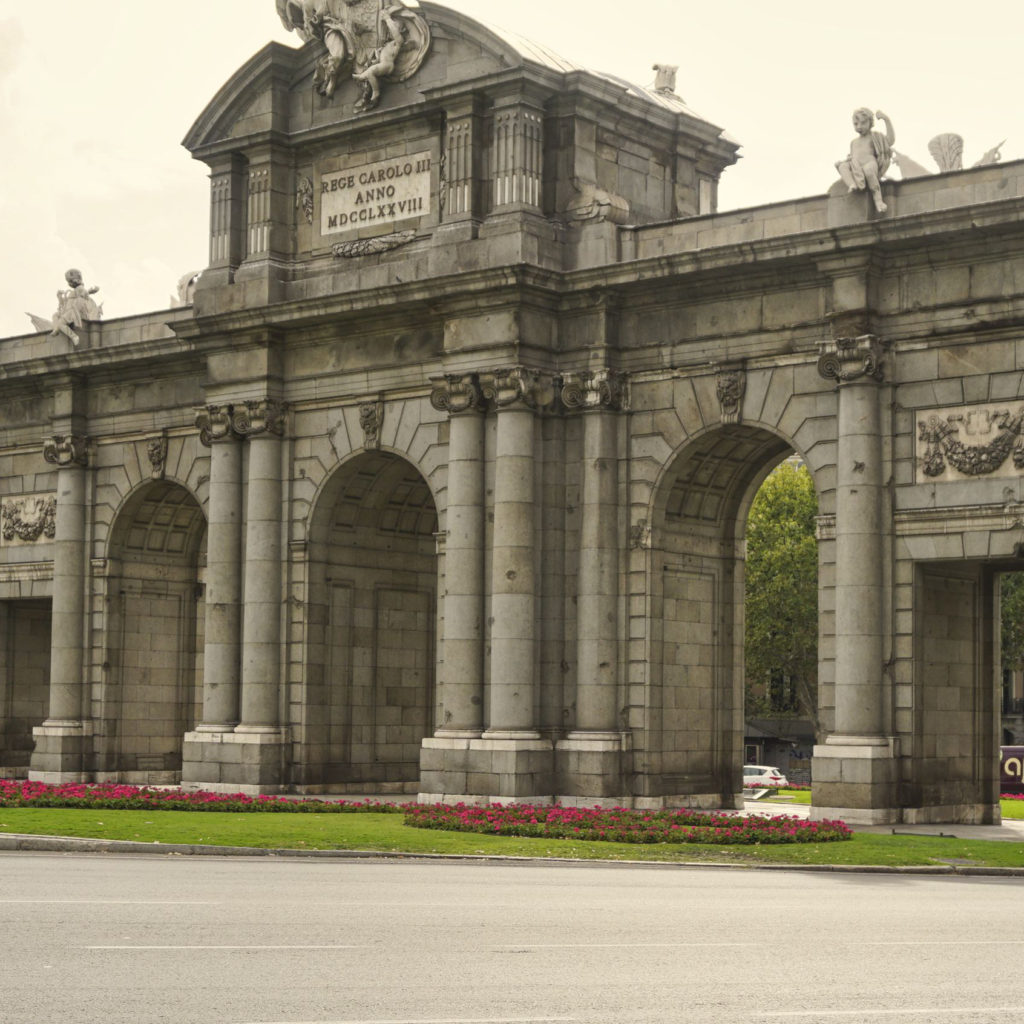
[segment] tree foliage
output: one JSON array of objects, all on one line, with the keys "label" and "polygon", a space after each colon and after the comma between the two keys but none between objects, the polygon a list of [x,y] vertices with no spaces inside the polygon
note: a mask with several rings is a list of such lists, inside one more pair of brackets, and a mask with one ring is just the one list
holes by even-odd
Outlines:
[{"label": "tree foliage", "polygon": [[[784,462],[769,475],[753,500],[747,526],[745,609],[745,661],[747,716],[776,715],[787,711],[810,718],[818,730],[817,701],[818,621],[818,559],[816,535],[817,497],[807,468]],[[780,683],[796,696],[795,706],[779,707],[778,692],[773,701],[773,683],[777,692]]]},{"label": "tree foliage", "polygon": [[1000,580],[1001,638],[1001,662],[1003,668],[1018,671],[1024,670],[1024,572],[1004,573]]}]

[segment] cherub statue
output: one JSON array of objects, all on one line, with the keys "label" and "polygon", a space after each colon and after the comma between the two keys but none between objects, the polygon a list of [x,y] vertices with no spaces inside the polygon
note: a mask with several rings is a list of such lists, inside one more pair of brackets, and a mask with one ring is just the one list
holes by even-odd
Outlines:
[{"label": "cherub statue", "polygon": [[[884,212],[887,208],[882,198],[880,182],[889,168],[893,154],[892,147],[895,141],[895,132],[890,118],[879,109],[874,116],[868,108],[860,108],[853,112],[853,125],[858,135],[852,140],[848,157],[835,165],[843,181],[851,191],[870,190],[877,212]],[[886,123],[886,133],[871,131],[876,116]]]},{"label": "cherub statue", "polygon": [[58,308],[51,321],[28,313],[36,330],[49,332],[51,336],[64,335],[77,347],[80,339],[75,329],[80,329],[84,321],[102,319],[102,308],[90,297],[100,290],[97,285],[86,289],[81,270],[72,268],[66,272],[65,279],[70,288],[57,290]]},{"label": "cherub statue", "polygon": [[381,10],[379,18],[379,32],[382,39],[386,36],[386,41],[374,51],[371,64],[363,70],[353,73],[352,78],[360,84],[363,94],[354,107],[355,112],[373,108],[378,102],[380,95],[380,79],[394,73],[397,59],[406,39],[406,28],[396,17],[403,5],[397,4]]}]

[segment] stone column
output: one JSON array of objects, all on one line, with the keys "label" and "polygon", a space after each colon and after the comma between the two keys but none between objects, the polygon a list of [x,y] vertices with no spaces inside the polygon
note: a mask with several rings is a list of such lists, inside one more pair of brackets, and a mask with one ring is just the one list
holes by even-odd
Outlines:
[{"label": "stone column", "polygon": [[79,436],[55,436],[46,441],[43,453],[47,462],[58,466],[53,573],[52,632],[48,717],[42,726],[33,728],[35,747],[30,762],[30,778],[40,781],[59,782],[84,780],[85,737],[90,734],[89,724],[84,719],[85,588],[87,559],[86,530],[86,493],[87,439]]},{"label": "stone column", "polygon": [[444,677],[440,682],[438,736],[474,738],[481,734],[483,721],[484,609],[484,524],[483,417],[478,384],[470,378],[450,377],[436,387],[430,399],[435,408],[448,410],[450,418],[445,559],[444,616]]},{"label": "stone column", "polygon": [[483,385],[485,396],[493,400],[498,410],[495,464],[494,527],[491,575],[491,692],[488,736],[498,738],[538,738],[535,719],[535,626],[536,604],[534,506],[534,417],[531,387],[534,382],[518,369],[485,377]]},{"label": "stone column", "polygon": [[231,731],[240,720],[240,666],[241,610],[242,447],[231,426],[231,406],[211,406],[196,415],[202,442],[210,447],[209,515],[207,553],[203,707],[202,722],[195,731],[218,733]]},{"label": "stone column", "polygon": [[618,411],[623,406],[624,378],[613,370],[568,375],[562,390],[562,400],[567,409],[583,412],[580,560],[577,576],[577,668],[575,729],[557,744],[559,800],[624,795],[622,768],[623,734],[619,727],[619,632]]},{"label": "stone column", "polygon": [[825,344],[817,367],[822,376],[836,381],[838,396],[838,430],[836,516],[835,732],[815,750],[815,811],[818,816],[840,816],[852,821],[894,821],[895,752],[888,725],[886,688],[883,674],[886,534],[884,525],[885,479],[882,448],[881,394],[883,350],[877,338],[868,334]]},{"label": "stone column", "polygon": [[553,794],[553,748],[550,740],[542,739],[536,724],[537,693],[535,624],[537,611],[535,511],[535,410],[550,405],[555,398],[552,378],[520,367],[481,375],[481,392],[497,409],[493,541],[490,566],[491,615],[490,702],[488,728],[480,739],[469,741],[467,787],[473,797],[532,802],[550,800]]},{"label": "stone column", "polygon": [[281,612],[281,507],[282,493],[280,440],[284,427],[284,408],[271,399],[235,407],[234,425],[239,434],[249,439],[249,455],[245,544],[245,568],[242,667],[241,721],[236,733],[279,735]]},{"label": "stone column", "polygon": [[435,409],[449,413],[448,474],[443,595],[443,662],[437,686],[436,734],[423,740],[421,751],[421,796],[426,802],[470,794],[468,780],[471,741],[480,737],[483,726],[484,688],[484,542],[485,528],[484,463],[484,416],[479,384],[472,375],[435,378],[430,402]]}]

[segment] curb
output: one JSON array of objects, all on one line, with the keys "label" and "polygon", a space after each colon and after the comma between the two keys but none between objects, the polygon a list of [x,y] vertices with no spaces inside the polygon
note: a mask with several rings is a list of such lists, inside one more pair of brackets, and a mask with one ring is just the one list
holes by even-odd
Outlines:
[{"label": "curb", "polygon": [[848,874],[888,874],[946,876],[984,876],[1008,878],[1024,878],[1024,868],[957,865],[888,866],[884,865],[834,865],[713,862],[670,862],[560,858],[491,856],[486,855],[406,853],[390,851],[306,850],[157,843],[4,833],[0,835],[0,852],[33,852],[111,854],[141,854],[171,856],[256,857],[283,859],[435,861],[512,863],[521,864],[531,863],[613,868],[618,866],[639,867],[654,869],[708,868],[753,871],[788,871]]}]

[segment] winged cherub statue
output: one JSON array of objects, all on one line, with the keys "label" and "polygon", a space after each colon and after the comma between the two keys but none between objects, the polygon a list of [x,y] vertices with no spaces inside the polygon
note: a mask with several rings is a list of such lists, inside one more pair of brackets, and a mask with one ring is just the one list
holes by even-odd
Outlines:
[{"label": "winged cherub statue", "polygon": [[[867,108],[858,108],[853,114],[853,125],[858,135],[851,141],[849,156],[835,165],[843,181],[851,191],[870,190],[877,212],[884,212],[887,208],[882,198],[880,181],[885,175],[892,160],[892,147],[895,141],[895,132],[890,118],[880,110],[874,114]],[[876,116],[886,124],[886,133],[872,131]]]},{"label": "winged cherub statue", "polygon": [[66,271],[65,278],[69,288],[57,290],[58,308],[51,321],[28,313],[37,332],[49,332],[53,337],[63,333],[76,347],[81,340],[75,330],[81,328],[84,321],[91,320],[100,320],[102,316],[102,308],[90,297],[100,290],[97,285],[86,289],[81,271],[73,268]]}]

